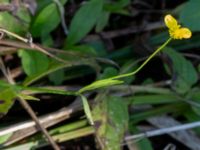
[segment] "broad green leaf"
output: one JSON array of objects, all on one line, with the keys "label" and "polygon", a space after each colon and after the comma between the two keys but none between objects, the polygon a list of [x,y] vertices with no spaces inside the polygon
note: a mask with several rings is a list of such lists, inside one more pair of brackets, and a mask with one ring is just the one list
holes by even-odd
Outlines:
[{"label": "broad green leaf", "polygon": [[[42,9],[36,16],[36,18],[34,18],[32,23],[31,26],[30,30],[31,32],[34,37],[40,37],[40,36],[48,34],[56,28],[59,24],[61,20],[60,18],[60,14],[57,7],[55,3],[52,2]],[[64,0],[63,4],[65,4],[67,1],[68,0]]]},{"label": "broad green leaf", "polygon": [[14,103],[14,99],[16,96],[15,90],[14,92],[12,88],[7,88],[5,89],[0,91],[0,117],[6,114],[11,107]]},{"label": "broad green leaf", "polygon": [[[10,13],[6,12],[1,12],[0,15],[0,27],[5,29],[11,32],[13,32],[19,34],[25,34],[23,33],[27,32],[28,28],[27,24],[24,24],[18,20],[13,16]],[[26,13],[28,13],[27,11]]]},{"label": "broad green leaf", "polygon": [[183,25],[187,27],[193,31],[200,31],[200,13],[199,11],[200,7],[199,0],[189,0],[184,6],[180,13],[180,20],[182,24],[183,22]]},{"label": "broad green leaf", "polygon": [[170,48],[165,48],[164,52],[169,56],[172,61],[173,65],[174,76],[175,74],[176,76],[176,80],[174,82],[174,88],[177,92],[181,93],[185,93],[186,92],[190,89],[192,85],[196,83],[198,79],[197,73],[194,67],[191,62],[184,58],[181,54]]},{"label": "broad green leaf", "polygon": [[67,67],[72,67],[73,64],[71,63],[67,64],[58,64],[52,65],[45,71],[41,73],[38,73],[34,75],[32,75],[26,78],[24,82],[23,81],[23,85],[29,85],[38,80],[44,77],[45,76],[49,75],[49,74],[54,72],[60,69]]},{"label": "broad green leaf", "polygon": [[69,54],[69,56],[70,56],[72,60],[73,59],[75,58],[75,60],[64,63],[60,63],[56,62],[55,61],[51,62],[50,67],[46,70],[40,73],[38,73],[34,75],[32,75],[26,78],[23,84],[23,85],[27,85],[26,86],[31,84],[36,81],[50,74],[51,73],[52,73],[59,70],[59,69],[75,67],[76,66],[86,65],[91,67],[92,69],[97,68],[98,68],[98,65],[94,60],[90,59],[84,59],[80,57],[75,55],[74,57],[71,56],[74,56]]},{"label": "broad green leaf", "polygon": [[22,65],[25,72],[28,76],[30,76],[43,72],[47,70],[49,66],[49,61],[48,57],[44,54],[40,52],[36,51],[22,50],[19,51],[19,56],[21,57],[22,61]]},{"label": "broad green leaf", "polygon": [[[0,12],[0,27],[12,32],[19,34],[23,34],[27,32],[29,25],[30,19],[30,15],[27,8],[21,5],[18,9],[16,15],[17,16],[13,16],[11,13],[7,12]],[[2,3],[4,3],[3,1]]]},{"label": "broad green leaf", "polygon": [[102,149],[107,150],[111,150],[109,149],[116,150],[120,150],[121,148],[121,144],[123,140],[125,132],[126,132],[128,126],[128,122],[129,118],[127,106],[124,102],[122,98],[118,97],[110,96],[106,97],[101,97],[100,101],[96,103],[96,104],[93,110],[93,116],[95,123],[96,130],[96,134],[97,138],[101,141],[102,145]]},{"label": "broad green leaf", "polygon": [[67,47],[69,47],[75,44],[81,40],[86,34],[90,32],[96,23],[98,18],[100,15],[102,11],[103,5],[103,0],[91,0],[82,6],[77,12],[73,18],[70,24],[69,30],[69,34],[67,40],[67,44],[66,42]]},{"label": "broad green leaf", "polygon": [[94,125],[94,123],[92,115],[88,101],[86,97],[82,95],[80,95],[82,100],[84,110],[85,114],[89,121],[91,125]]}]

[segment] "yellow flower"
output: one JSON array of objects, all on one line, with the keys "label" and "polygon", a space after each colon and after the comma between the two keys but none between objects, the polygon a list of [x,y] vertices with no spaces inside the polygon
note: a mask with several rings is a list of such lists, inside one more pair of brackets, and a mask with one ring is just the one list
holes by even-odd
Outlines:
[{"label": "yellow flower", "polygon": [[179,25],[176,19],[170,15],[169,14],[165,16],[164,20],[166,25],[169,29],[169,33],[171,38],[176,39],[187,39],[191,37],[192,35],[192,31],[191,33],[190,29],[186,28],[182,28],[181,25]]}]

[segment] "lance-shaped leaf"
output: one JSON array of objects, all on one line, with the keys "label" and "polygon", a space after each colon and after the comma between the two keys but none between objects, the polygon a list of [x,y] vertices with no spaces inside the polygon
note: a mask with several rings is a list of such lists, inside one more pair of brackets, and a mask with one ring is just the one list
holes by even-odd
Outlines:
[{"label": "lance-shaped leaf", "polygon": [[82,93],[86,91],[94,90],[94,89],[106,87],[114,85],[123,83],[124,82],[120,80],[108,79],[102,79],[104,80],[99,80],[92,83],[91,84],[84,87],[79,90],[78,93]]}]

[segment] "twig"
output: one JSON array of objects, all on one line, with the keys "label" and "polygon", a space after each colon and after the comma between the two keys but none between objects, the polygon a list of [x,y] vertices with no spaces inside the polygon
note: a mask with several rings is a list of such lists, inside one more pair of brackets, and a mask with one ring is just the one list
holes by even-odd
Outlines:
[{"label": "twig", "polygon": [[66,63],[66,61],[50,53],[41,47],[33,43],[32,40],[27,39],[20,36],[5,29],[0,28],[0,33],[2,34],[6,33],[6,34],[16,38],[17,39],[25,43],[29,43],[32,48],[41,52],[53,58],[58,61]]},{"label": "twig", "polygon": [[45,135],[49,142],[52,146],[54,149],[55,150],[60,150],[60,149],[59,147],[49,134],[48,132],[43,126],[40,122],[39,120],[30,106],[26,101],[20,98],[18,99],[20,103],[29,114],[31,117],[35,122],[44,135]]},{"label": "twig", "polygon": [[12,12],[14,9],[13,5],[9,4],[0,4],[0,12],[3,11],[5,11]]},{"label": "twig", "polygon": [[[169,135],[173,138],[175,139],[184,145],[193,150],[199,150],[200,148],[200,140],[198,136],[193,132],[191,130],[187,131],[186,130],[182,130],[182,131],[170,133]],[[161,129],[173,126],[181,125],[182,124],[173,118],[172,117],[163,115],[164,116],[151,117],[147,119],[148,122],[157,128]],[[145,130],[148,131],[150,130]]]},{"label": "twig", "polygon": [[[114,38],[121,36],[128,35],[126,34],[131,34],[141,32],[153,30],[158,29],[164,27],[164,24],[161,22],[157,22],[153,23],[148,23],[148,25],[143,28],[142,29],[141,31],[139,27],[129,27],[124,29],[118,30],[113,31],[101,32],[101,36],[105,39],[109,39]],[[98,35],[94,34],[95,35],[90,35],[86,37],[83,41],[87,42],[88,41],[92,41],[101,39]]]},{"label": "twig", "polygon": [[[34,126],[36,125],[34,121],[31,120],[31,121],[22,122],[5,128],[0,130],[0,136],[5,135],[11,133],[13,133],[11,137],[10,137],[8,142],[7,140],[5,144],[4,142],[4,146],[7,146],[25,138],[37,132],[39,130]],[[54,125],[60,123],[60,122],[69,118],[70,118],[72,114],[80,110],[82,110],[82,107],[80,99],[78,99],[69,106],[65,108],[63,108],[55,112],[39,117],[39,120],[42,125],[46,128]]]},{"label": "twig", "polygon": [[170,133],[179,131],[184,130],[195,128],[200,126],[200,121],[196,121],[198,122],[189,123],[182,125],[175,126],[167,128],[161,129],[150,131],[149,131],[142,133],[130,136],[125,137],[125,141],[134,140],[143,138],[152,137],[165,134],[169,134]]}]

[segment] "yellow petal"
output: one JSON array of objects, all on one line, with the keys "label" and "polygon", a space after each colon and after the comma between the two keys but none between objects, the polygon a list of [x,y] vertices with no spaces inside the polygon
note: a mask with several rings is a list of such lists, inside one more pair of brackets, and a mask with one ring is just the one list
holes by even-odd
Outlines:
[{"label": "yellow petal", "polygon": [[175,30],[179,29],[180,28],[180,24],[179,26],[178,23],[176,19],[170,15],[169,14],[165,16],[164,20],[166,25],[169,29],[174,31]]},{"label": "yellow petal", "polygon": [[192,34],[192,32],[187,28],[180,28],[181,32],[180,30],[182,37],[186,39],[191,38]]},{"label": "yellow petal", "polygon": [[170,32],[170,36],[175,39],[187,39],[191,37],[192,36],[192,32],[187,28],[181,28],[179,29],[178,29],[172,32]]}]

